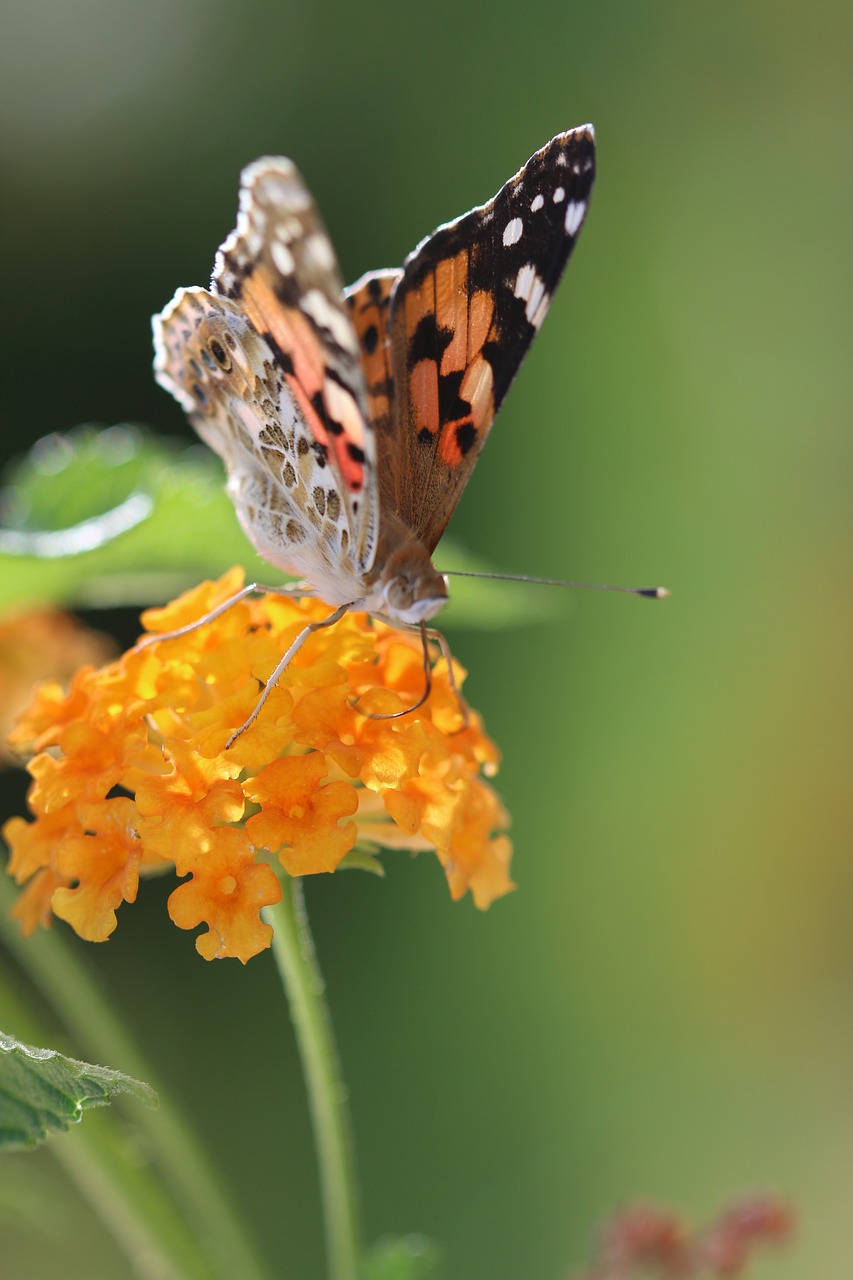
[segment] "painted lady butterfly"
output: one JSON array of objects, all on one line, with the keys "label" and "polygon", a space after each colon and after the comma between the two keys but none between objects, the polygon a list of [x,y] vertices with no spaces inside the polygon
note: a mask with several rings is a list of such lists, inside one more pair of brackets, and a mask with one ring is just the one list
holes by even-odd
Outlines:
[{"label": "painted lady butterfly", "polygon": [[594,176],[594,133],[586,126],[557,135],[530,159],[490,202],[439,228],[411,253],[401,268],[369,272],[344,291],[335,253],[310,194],[294,165],[287,158],[260,158],[242,173],[238,225],[219,250],[210,288],[182,288],[154,322],[156,379],[183,405],[199,435],[225,460],[229,492],[245,531],[265,561],[305,580],[302,589],[336,608],[328,623],[351,607],[421,631],[447,600],[447,582],[430,560],[490,431],[493,419],[544,316],[584,220]]}]

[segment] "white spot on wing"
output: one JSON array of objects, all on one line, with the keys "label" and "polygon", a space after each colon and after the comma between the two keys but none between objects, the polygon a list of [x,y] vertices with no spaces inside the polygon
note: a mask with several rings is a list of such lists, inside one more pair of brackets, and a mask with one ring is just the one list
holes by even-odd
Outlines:
[{"label": "white spot on wing", "polygon": [[562,202],[565,198],[566,194],[564,187],[560,186],[555,189],[552,197],[553,203],[557,204]]},{"label": "white spot on wing", "polygon": [[525,312],[528,322],[536,328],[540,326],[549,305],[550,297],[541,278],[532,264],[528,263],[519,269],[514,287],[514,295],[526,303]]},{"label": "white spot on wing", "polygon": [[307,291],[302,297],[301,308],[319,327],[327,330],[342,349],[350,351],[357,350],[357,346],[352,325],[347,315],[331,304],[327,297],[318,289],[314,288]]},{"label": "white spot on wing", "polygon": [[518,242],[521,238],[523,231],[523,223],[521,217],[515,217],[507,223],[504,229],[503,236],[503,246],[510,247]]},{"label": "white spot on wing", "polygon": [[[258,172],[256,181],[262,197],[275,207],[297,211],[307,210],[311,204],[311,198],[301,179],[291,164],[286,168],[276,165],[275,167],[263,168]],[[244,173],[243,178],[245,184],[246,174],[251,171],[252,166]],[[249,192],[254,184],[250,181],[247,185]]]},{"label": "white spot on wing", "polygon": [[301,428],[302,421],[291,392],[287,386],[283,385],[279,390],[278,405],[278,415],[283,428],[291,431],[295,428]]},{"label": "white spot on wing", "polygon": [[295,268],[295,264],[293,256],[289,248],[278,240],[273,240],[270,247],[271,255],[276,267],[282,275],[287,276],[293,274]]},{"label": "white spot on wing", "polygon": [[544,196],[539,192],[534,198],[530,206],[531,212],[536,212],[542,208],[544,204]]},{"label": "white spot on wing", "polygon": [[306,256],[311,263],[321,270],[330,271],[334,269],[336,265],[334,252],[327,238],[323,234],[315,233],[305,241],[305,250]]},{"label": "white spot on wing", "polygon": [[565,223],[565,230],[567,234],[572,235],[576,233],[580,226],[584,216],[587,204],[583,201],[570,201],[566,208]]},{"label": "white spot on wing", "polygon": [[366,425],[356,402],[351,393],[332,378],[325,378],[323,385],[323,398],[331,418],[345,429],[348,439],[363,446]]}]

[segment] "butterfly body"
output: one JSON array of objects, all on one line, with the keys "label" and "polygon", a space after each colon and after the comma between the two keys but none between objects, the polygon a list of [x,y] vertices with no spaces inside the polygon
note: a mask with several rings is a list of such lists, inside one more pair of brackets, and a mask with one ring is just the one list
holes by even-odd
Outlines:
[{"label": "butterfly body", "polygon": [[333,606],[348,605],[409,627],[434,617],[447,599],[447,584],[430,559],[468,479],[509,384],[542,320],[583,221],[594,174],[594,135],[588,126],[559,135],[533,156],[489,203],[440,228],[419,244],[401,268],[369,273],[344,291],[332,246],[309,192],[290,160],[259,159],[243,172],[238,225],[219,250],[210,289],[181,289],[154,322],[157,379],[182,404],[201,438],[223,458],[228,475],[228,490],[245,531],[264,560],[305,582],[306,590]]}]

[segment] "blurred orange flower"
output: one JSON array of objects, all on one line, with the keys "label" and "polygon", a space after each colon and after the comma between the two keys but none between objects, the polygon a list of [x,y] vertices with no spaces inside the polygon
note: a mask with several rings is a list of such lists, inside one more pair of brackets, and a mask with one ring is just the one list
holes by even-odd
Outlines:
[{"label": "blurred orange flower", "polygon": [[[12,852],[8,870],[25,888],[14,910],[25,932],[50,922],[52,910],[86,939],[104,941],[115,929],[117,906],[135,900],[139,873],[171,865],[184,880],[169,897],[169,915],[180,928],[208,927],[195,944],[204,957],[238,956],[243,962],[270,945],[271,931],[260,910],[282,896],[278,876],[333,872],[349,852],[373,853],[382,848],[436,851],[455,899],[469,891],[481,909],[511,889],[506,813],[486,779],[496,773],[499,756],[475,712],[465,720],[443,657],[432,668],[432,693],[422,707],[398,719],[372,719],[362,712],[388,713],[410,707],[424,688],[420,639],[355,613],[312,635],[290,663],[257,719],[227,748],[229,738],[251,713],[262,684],[303,627],[328,615],[328,607],[313,599],[268,595],[245,600],[190,633],[134,649],[104,668],[79,671],[66,695],[54,685],[39,690],[9,739],[18,750],[30,753],[32,823],[13,817],[3,829]],[[240,590],[243,572],[235,569],[215,583],[205,583],[162,609],[148,611],[142,621],[155,635],[192,623]],[[465,674],[454,667],[457,686]]]},{"label": "blurred orange flower", "polygon": [[[115,647],[108,637],[92,630],[61,610],[52,608],[34,608],[2,618],[0,622],[0,763],[14,762],[15,754],[4,743],[16,718],[32,697],[34,684],[44,680],[67,681],[83,663],[102,663],[115,654]],[[44,690],[53,690],[59,696],[60,685],[47,685]]]}]

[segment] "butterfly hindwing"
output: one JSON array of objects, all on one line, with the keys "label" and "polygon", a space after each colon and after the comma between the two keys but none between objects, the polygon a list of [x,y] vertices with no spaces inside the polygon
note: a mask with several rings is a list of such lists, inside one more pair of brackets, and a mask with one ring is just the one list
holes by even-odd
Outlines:
[{"label": "butterfly hindwing", "polygon": [[350,532],[337,478],[321,454],[307,446],[312,435],[282,371],[277,353],[256,330],[236,303],[200,288],[180,289],[171,303],[154,321],[157,379],[184,406],[197,433],[226,463],[229,493],[250,540],[265,560],[294,575],[317,581],[340,581],[345,595],[359,573],[350,554]]},{"label": "butterfly hindwing", "polygon": [[594,177],[594,135],[590,125],[559,135],[537,152],[489,203],[444,226],[422,242],[406,260],[402,276],[392,294],[388,319],[398,438],[393,459],[396,512],[431,552],[440,538],[474,466],[497,411],[544,316],[583,222]]}]

